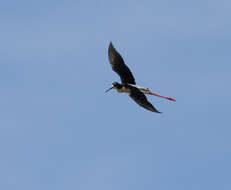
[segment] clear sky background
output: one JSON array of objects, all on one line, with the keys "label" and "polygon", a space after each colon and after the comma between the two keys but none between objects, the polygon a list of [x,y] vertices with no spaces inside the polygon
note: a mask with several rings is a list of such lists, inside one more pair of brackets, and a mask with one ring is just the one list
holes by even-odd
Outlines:
[{"label": "clear sky background", "polygon": [[[149,190],[231,190],[231,121],[230,117],[231,97],[231,0],[196,0],[192,1],[174,0],[143,1],[129,0],[108,1],[104,0],[93,1],[81,0],[42,0],[38,1],[24,0],[10,0],[1,2],[0,11],[0,160],[0,189],[5,190],[75,190],[90,190],[94,189],[105,190],[138,190],[142,189]],[[114,91],[104,94],[105,90],[115,81],[119,81],[119,77],[112,71],[108,62],[107,50],[110,40],[122,55],[126,63],[131,69],[139,85],[149,87],[153,92],[176,98],[176,103],[152,96],[147,98],[162,114],[153,113],[139,107],[125,94],[119,94]]]}]

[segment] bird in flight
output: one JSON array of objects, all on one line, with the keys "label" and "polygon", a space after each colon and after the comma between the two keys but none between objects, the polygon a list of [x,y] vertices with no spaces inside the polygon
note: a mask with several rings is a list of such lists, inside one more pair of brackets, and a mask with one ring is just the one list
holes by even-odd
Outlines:
[{"label": "bird in flight", "polygon": [[113,82],[111,87],[107,90],[104,92],[107,92],[112,89],[116,90],[120,93],[129,93],[129,96],[139,105],[144,108],[153,112],[160,113],[147,99],[148,98],[144,95],[147,94],[152,95],[167,99],[171,101],[176,101],[175,99],[168,97],[162,96],[152,92],[147,88],[141,87],[136,85],[135,79],[132,73],[128,67],[126,65],[122,57],[113,46],[112,42],[110,42],[108,50],[108,53],[109,61],[113,71],[114,71],[120,76],[121,82],[122,83],[114,82]]}]

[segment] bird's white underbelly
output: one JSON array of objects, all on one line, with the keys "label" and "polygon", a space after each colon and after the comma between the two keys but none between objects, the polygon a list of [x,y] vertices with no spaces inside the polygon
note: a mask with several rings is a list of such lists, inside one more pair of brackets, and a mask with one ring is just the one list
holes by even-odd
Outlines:
[{"label": "bird's white underbelly", "polygon": [[130,90],[126,88],[122,87],[124,88],[119,89],[115,89],[120,93],[130,93]]}]

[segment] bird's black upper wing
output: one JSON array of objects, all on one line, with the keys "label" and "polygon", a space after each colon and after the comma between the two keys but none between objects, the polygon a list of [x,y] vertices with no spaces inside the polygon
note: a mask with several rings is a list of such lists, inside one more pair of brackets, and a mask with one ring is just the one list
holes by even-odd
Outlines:
[{"label": "bird's black upper wing", "polygon": [[138,104],[144,108],[149,110],[153,112],[160,113],[162,113],[158,111],[147,99],[144,93],[142,92],[137,88],[130,85],[126,85],[128,86],[126,87],[130,89],[130,93],[129,96]]},{"label": "bird's black upper wing", "polygon": [[122,57],[116,50],[111,42],[110,43],[108,50],[108,55],[110,63],[110,64],[112,68],[120,77],[123,84],[134,84],[135,86],[135,80],[129,68],[126,66]]}]

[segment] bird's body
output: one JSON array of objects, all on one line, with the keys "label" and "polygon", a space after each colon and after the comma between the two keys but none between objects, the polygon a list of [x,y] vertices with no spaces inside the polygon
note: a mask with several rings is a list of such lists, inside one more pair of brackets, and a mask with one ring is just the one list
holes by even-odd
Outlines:
[{"label": "bird's body", "polygon": [[118,93],[129,93],[129,96],[138,104],[146,109],[147,109],[153,112],[160,113],[147,99],[145,95],[146,94],[153,95],[167,99],[172,101],[176,101],[172,98],[161,96],[152,92],[147,88],[141,87],[136,85],[135,78],[134,78],[132,73],[128,67],[126,66],[122,57],[116,50],[111,42],[110,43],[108,51],[109,61],[112,68],[120,77],[121,79],[121,84],[117,82],[113,83],[111,88],[110,88],[105,92],[107,92],[112,89],[116,89]]},{"label": "bird's body", "polygon": [[[116,92],[123,93],[130,93],[130,89],[126,86],[128,85],[121,85],[124,86],[120,89],[115,89],[118,91]],[[149,90],[150,89],[142,87],[135,85],[129,84],[129,85],[139,89],[139,90],[145,94],[148,94]]]}]

